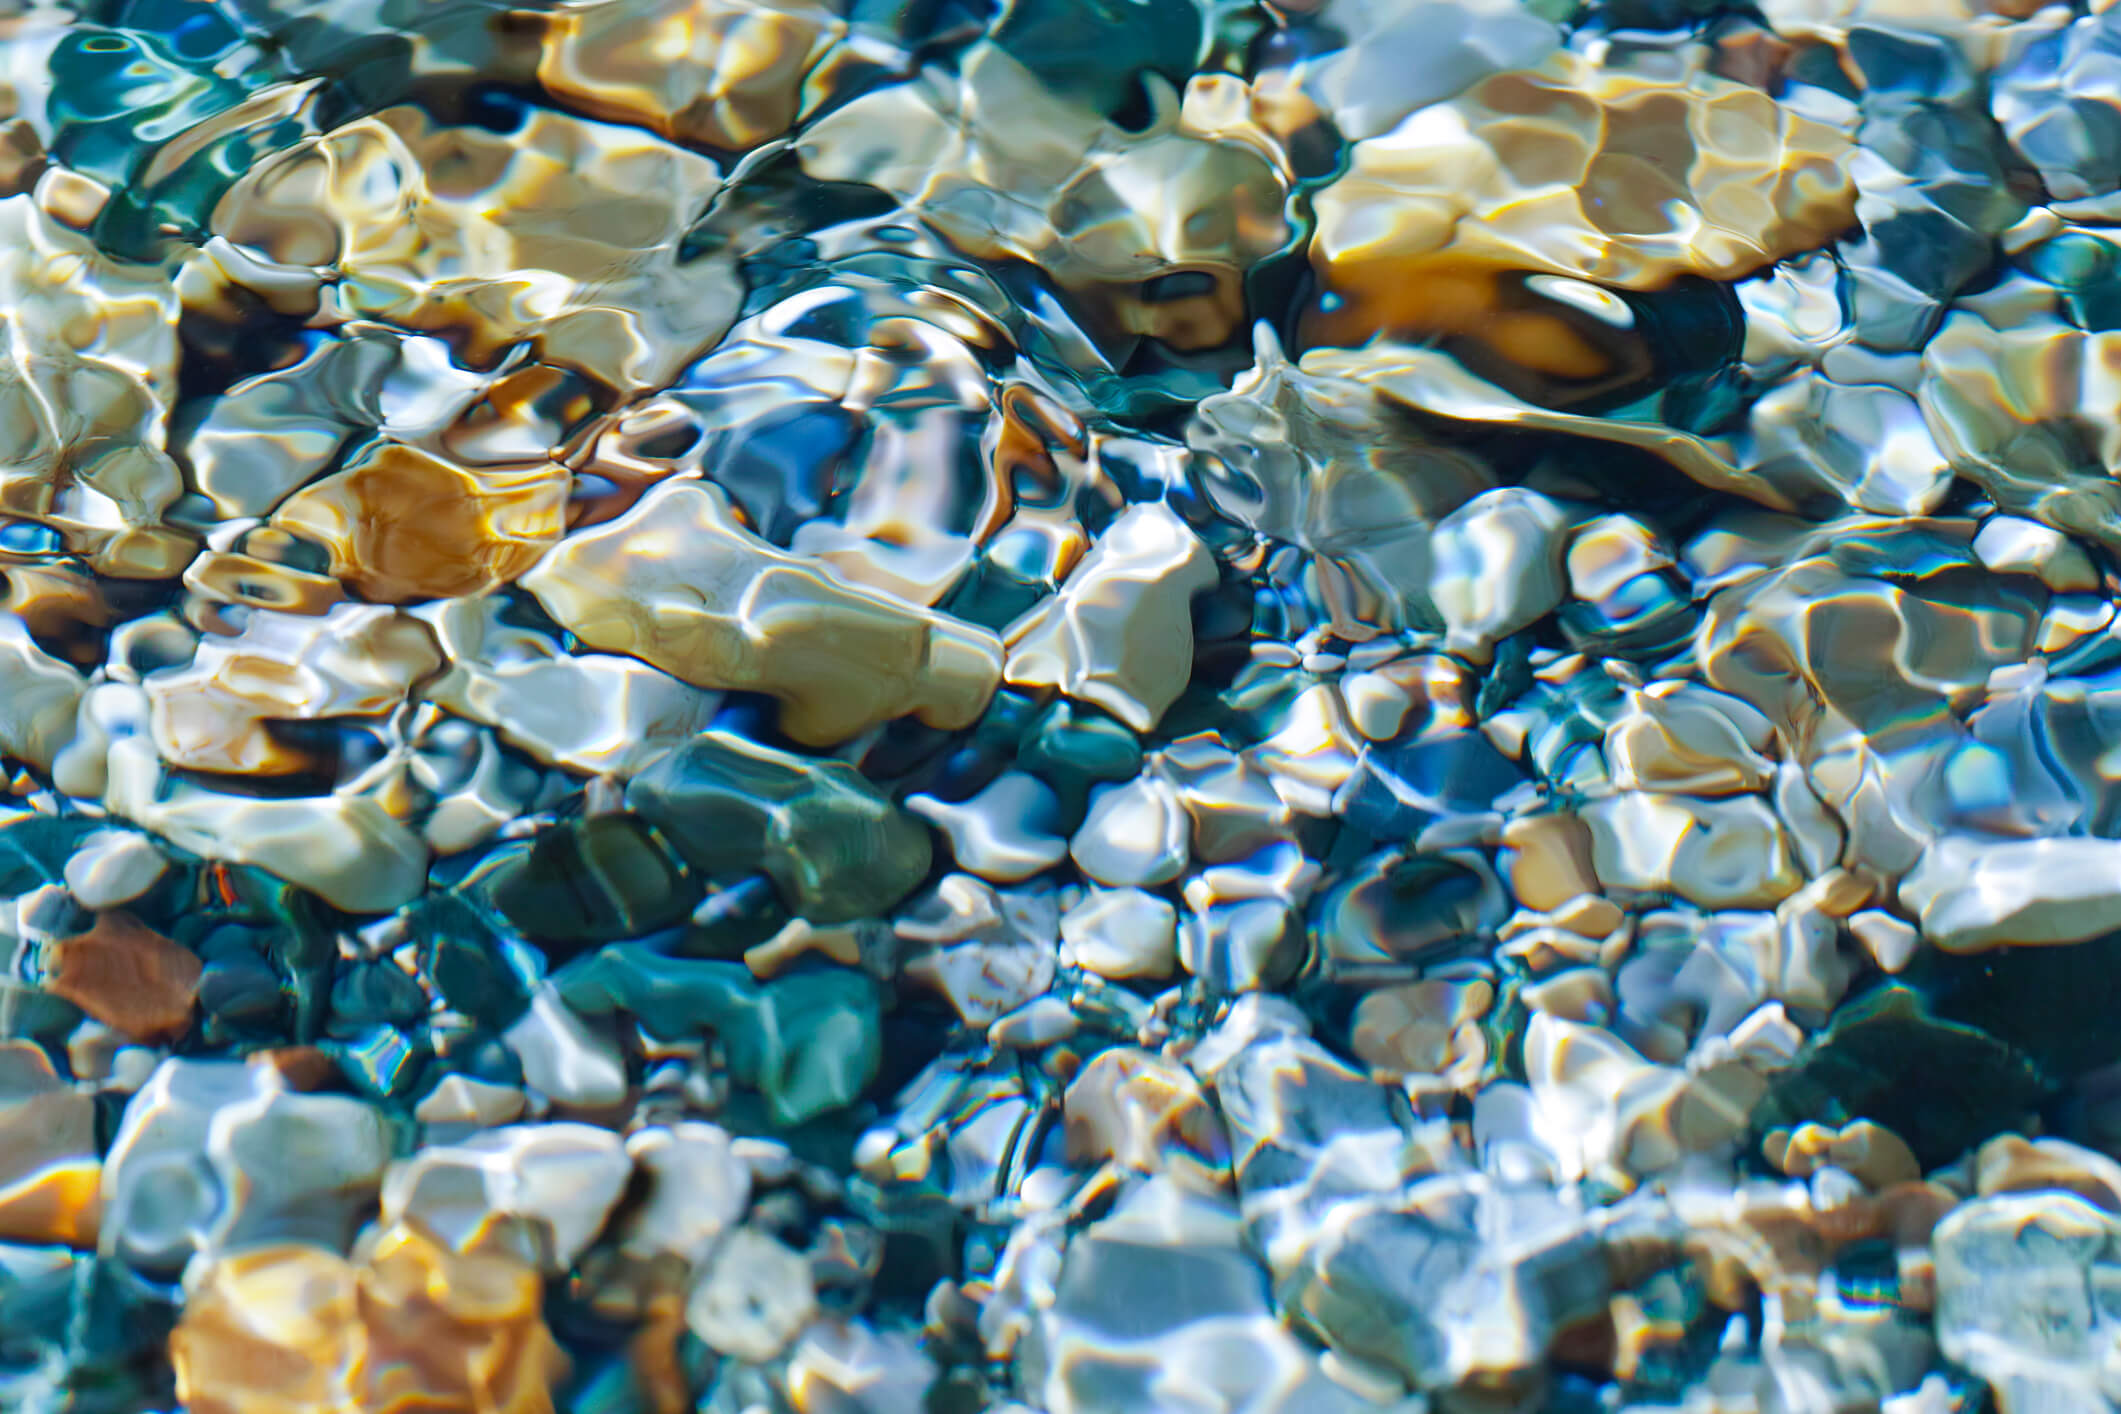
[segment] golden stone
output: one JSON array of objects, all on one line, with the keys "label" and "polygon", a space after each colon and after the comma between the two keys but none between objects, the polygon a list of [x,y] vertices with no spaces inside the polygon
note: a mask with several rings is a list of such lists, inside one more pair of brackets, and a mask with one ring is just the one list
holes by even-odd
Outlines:
[{"label": "golden stone", "polygon": [[214,1261],[186,1303],[170,1344],[180,1400],[195,1414],[373,1414],[412,1409],[451,1414],[551,1414],[551,1386],[566,1362],[540,1316],[541,1283],[534,1269],[507,1256],[461,1256],[412,1226],[386,1229],[356,1262],[325,1250],[290,1244],[254,1248]]},{"label": "golden stone", "polygon": [[342,470],[294,493],[273,513],[272,524],[301,533],[328,548],[333,576],[370,602],[395,603],[478,594],[506,584],[528,569],[562,533],[570,475],[556,463],[541,461],[519,466],[473,467],[458,465],[411,447],[385,443]]}]

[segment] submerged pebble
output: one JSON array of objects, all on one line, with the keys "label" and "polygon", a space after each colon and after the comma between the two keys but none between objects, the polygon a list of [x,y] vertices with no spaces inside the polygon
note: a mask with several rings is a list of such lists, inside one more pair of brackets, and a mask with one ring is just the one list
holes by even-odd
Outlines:
[{"label": "submerged pebble", "polygon": [[2004,0],[1247,0],[889,6],[842,0],[582,0],[510,10],[271,0],[127,0],[0,21],[0,1398],[6,1408],[832,1414],[2098,1409],[2121,1401],[2107,1291],[2120,1264],[2121,425],[2112,385],[2121,320],[2121,7]]}]

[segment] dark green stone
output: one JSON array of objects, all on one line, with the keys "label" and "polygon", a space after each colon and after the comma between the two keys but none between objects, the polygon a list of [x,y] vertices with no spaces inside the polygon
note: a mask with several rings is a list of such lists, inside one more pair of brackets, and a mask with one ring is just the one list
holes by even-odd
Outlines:
[{"label": "dark green stone", "polygon": [[929,832],[844,761],[806,757],[753,742],[725,731],[710,731],[660,757],[635,777],[627,792],[627,806],[657,827],[696,870],[719,883],[761,870],[773,880],[790,912],[816,924],[838,923],[885,912],[926,879],[933,858]]},{"label": "dark green stone", "polygon": [[409,920],[418,945],[421,967],[447,1006],[491,1030],[502,1031],[519,1018],[529,1005],[528,991],[500,953],[500,940],[481,913],[460,897],[431,892],[413,911]]},{"label": "dark green stone", "polygon": [[1812,1121],[1835,1126],[1866,1118],[1893,1130],[1906,1140],[1925,1170],[1949,1162],[1990,1135],[2020,1126],[2026,1113],[2052,1094],[2053,1086],[2024,1052],[1982,1029],[1936,1016],[1918,992],[1894,982],[1844,1004],[1827,1028],[1807,1042],[1794,1066],[1780,1077],[1756,1109],[1753,1124],[1760,1130]]},{"label": "dark green stone", "polygon": [[428,1008],[427,996],[416,979],[388,961],[361,961],[342,964],[332,986],[330,1033],[341,1038],[351,1037],[377,1025],[408,1026],[424,1018]]},{"label": "dark green stone", "polygon": [[1092,787],[1100,782],[1130,780],[1140,773],[1143,757],[1140,740],[1131,729],[1100,709],[1058,699],[1041,714],[1017,750],[1016,765],[1050,784],[1070,815],[1079,813]]},{"label": "dark green stone", "polygon": [[876,1076],[881,1060],[878,986],[866,974],[833,967],[760,982],[740,963],[670,957],[638,944],[607,947],[562,969],[553,979],[566,1005],[587,1016],[626,1013],[657,1038],[675,1039],[710,1031],[720,1039],[735,1083],[763,1094],[775,1125],[795,1125],[853,1102]]},{"label": "dark green stone", "polygon": [[682,922],[702,897],[702,889],[667,852],[643,819],[627,814],[609,814],[567,821],[539,833],[528,850],[505,861],[486,879],[489,898],[511,926],[530,939],[556,943],[606,942],[638,937]]}]

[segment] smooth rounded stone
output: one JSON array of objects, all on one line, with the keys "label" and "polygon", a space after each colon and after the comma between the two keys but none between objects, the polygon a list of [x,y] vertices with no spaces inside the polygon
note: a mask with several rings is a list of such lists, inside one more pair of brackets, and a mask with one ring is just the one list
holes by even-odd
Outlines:
[{"label": "smooth rounded stone", "polygon": [[387,959],[343,964],[333,982],[330,995],[332,1035],[341,1035],[372,1025],[413,1026],[425,1019],[429,1010],[429,997],[416,978]]},{"label": "smooth rounded stone", "polygon": [[0,1041],[0,1241],[93,1246],[97,1240],[101,1217],[101,1172],[94,1096],[62,1079],[43,1048],[28,1040]]},{"label": "smooth rounded stone", "polygon": [[1510,889],[1523,906],[1540,911],[1555,910],[1574,898],[1599,892],[1599,882],[1593,863],[1593,838],[1588,827],[1574,815],[1556,813],[1516,817],[1504,824],[1501,835]]},{"label": "smooth rounded stone", "polygon": [[1943,1354],[1990,1383],[2004,1411],[2103,1407],[2115,1393],[2109,1353],[2118,1332],[2108,1293],[2121,1278],[2121,1220],[2073,1194],[2051,1191],[1983,1197],[1960,1205],[1939,1223],[1932,1238],[1937,1283],[1936,1332]]},{"label": "smooth rounded stone", "polygon": [[1186,1187],[1210,1191],[1227,1188],[1231,1182],[1229,1139],[1219,1115],[1195,1076],[1186,1068],[1150,1051],[1116,1046],[1096,1054],[1069,1083],[1061,1102],[1068,1162],[1089,1167],[1109,1161],[1146,1174],[1166,1173]]},{"label": "smooth rounded stone", "polygon": [[[647,126],[687,145],[742,152],[787,132],[806,105],[805,81],[843,42],[846,23],[823,7],[798,4],[762,11],[736,0],[660,0],[639,10],[601,6],[547,16],[538,61],[538,82],[566,105],[605,120]],[[655,65],[641,63],[644,52],[663,56]]]},{"label": "smooth rounded stone", "polygon": [[[1444,102],[1414,112],[1389,131],[1356,144],[1347,170],[1321,192],[1311,261],[1327,285],[1349,297],[1339,328],[1409,323],[1406,292],[1425,264],[1470,280],[1487,270],[1525,270],[1637,289],[1656,288],[1687,272],[1726,281],[1828,241],[1849,224],[1856,193],[1845,169],[1851,142],[1841,127],[1777,103],[1757,89],[1707,73],[1643,74],[1563,50],[1520,72],[1496,74]],[[1530,358],[1547,323],[1536,319],[1511,329],[1511,351]],[[1671,143],[1654,168],[1636,154],[1653,131]],[[1397,222],[1374,219],[1379,205],[1406,213]],[[1541,219],[1524,219],[1525,203],[1536,203]]]},{"label": "smooth rounded stone", "polygon": [[816,1294],[809,1262],[760,1229],[747,1225],[735,1228],[719,1243],[708,1267],[689,1293],[684,1312],[687,1327],[712,1349],[756,1364],[776,1357],[811,1320],[816,1310]]},{"label": "smooth rounded stone", "polygon": [[1767,908],[1796,891],[1802,882],[1789,855],[1780,822],[1757,796],[1740,796],[1717,800],[1632,790],[1586,804],[1580,814],[1592,833],[1594,866],[1605,889],[1676,895],[1708,909]]},{"label": "smooth rounded stone", "polygon": [[1007,655],[1004,677],[1012,686],[1051,690],[1104,709],[1137,732],[1150,732],[1190,682],[1193,663],[1192,597],[1219,582],[1213,556],[1173,510],[1161,502],[1130,507],[1107,528],[1054,595],[1011,625],[1004,636]]},{"label": "smooth rounded stone", "polygon": [[1559,606],[1567,593],[1564,564],[1566,519],[1561,509],[1545,497],[1523,488],[1504,487],[1482,492],[1440,520],[1430,541],[1429,595],[1446,624],[1448,649],[1478,665],[1489,662],[1496,641],[1540,620]]},{"label": "smooth rounded stone", "polygon": [[109,743],[105,806],[112,812],[205,859],[256,867],[315,893],[327,903],[348,913],[385,913],[415,900],[424,888],[431,852],[419,834],[397,819],[373,796],[335,794],[315,797],[271,798],[224,793],[168,772],[145,737],[129,737]]},{"label": "smooth rounded stone", "polygon": [[832,924],[884,913],[926,878],[933,858],[928,832],[844,761],[799,756],[719,730],[705,732],[646,766],[627,787],[627,807],[657,827],[694,868],[713,881],[726,882],[760,869],[772,878],[790,912],[814,924]]},{"label": "smooth rounded stone", "polygon": [[1282,1015],[1283,999],[1260,997],[1249,1015],[1235,1006],[1223,1025],[1230,1034],[1204,1043],[1188,1061],[1210,1085],[1230,1136],[1234,1173],[1250,1237],[1278,1281],[1293,1275],[1306,1253],[1333,1222],[1338,1206],[1396,1191],[1426,1159],[1410,1141],[1404,1093],[1361,1074],[1308,1037],[1285,1029],[1304,1018]]},{"label": "smooth rounded stone", "polygon": [[370,1211],[397,1140],[385,1111],[349,1096],[295,1092],[273,1066],[230,1061],[165,1059],[129,1101],[103,1165],[101,1250],[151,1274],[173,1276],[197,1251],[209,1257],[257,1243],[303,1241],[342,1251],[357,1222]]},{"label": "smooth rounded stone", "polygon": [[685,921],[700,900],[703,888],[665,848],[644,820],[628,813],[581,817],[551,826],[537,833],[528,850],[505,859],[486,876],[485,888],[494,905],[515,929],[531,938],[560,943],[594,943],[637,937]]},{"label": "smooth rounded stone", "polygon": [[87,837],[65,866],[65,879],[69,889],[82,907],[99,912],[117,908],[147,893],[167,872],[170,862],[149,836],[125,830],[100,830]]},{"label": "smooth rounded stone", "polygon": [[1491,982],[1478,978],[1459,981],[1432,980],[1379,989],[1364,996],[1352,1015],[1350,1046],[1356,1057],[1381,1074],[1403,1077],[1441,1075],[1459,1088],[1471,1089],[1488,1057],[1487,1040],[1477,1023],[1488,1011],[1496,990]]},{"label": "smooth rounded stone", "polygon": [[1898,887],[1902,904],[1916,916],[1924,938],[1945,952],[1966,953],[2007,946],[2080,943],[2121,927],[2121,841],[2079,839],[1990,840],[1952,834],[1932,842]]},{"label": "smooth rounded stone", "polygon": [[926,794],[907,797],[906,809],[931,824],[947,838],[957,867],[995,883],[1016,883],[1052,867],[1068,855],[1068,841],[1050,831],[1060,818],[1060,804],[1052,789],[1035,777],[1020,771],[1004,772],[967,801],[951,803]]},{"label": "smooth rounded stone", "polygon": [[1144,753],[1138,736],[1121,722],[1098,710],[1061,698],[1046,707],[1017,748],[1017,766],[1044,781],[1078,809],[1095,783],[1130,780],[1140,773]]},{"label": "smooth rounded stone", "polygon": [[1750,1114],[1767,1089],[1767,1081],[1744,1062],[1729,1058],[1685,1067],[1657,1065],[1607,1030],[1543,1013],[1532,1016],[1524,1035],[1524,1067],[1533,1097],[1546,1125],[1541,1139],[1565,1177],[1588,1176],[1629,1189],[1637,1179],[1680,1167],[1694,1156],[1729,1157],[1747,1130]]},{"label": "smooth rounded stone", "polygon": [[1973,1172],[1976,1194],[1983,1198],[2005,1193],[2064,1191],[2074,1193],[2109,1214],[2121,1214],[2121,1165],[2105,1154],[2058,1138],[2029,1140],[2017,1134],[2001,1134],[1981,1145],[1974,1155]]},{"label": "smooth rounded stone", "polygon": [[1367,739],[1374,742],[1388,742],[1399,734],[1413,705],[1413,700],[1404,688],[1387,677],[1374,672],[1351,672],[1342,677],[1339,686],[1351,723]]},{"label": "smooth rounded stone", "polygon": [[[1379,1367],[1421,1390],[1505,1388],[1538,1376],[1559,1333],[1577,1321],[1603,1312],[1612,1287],[1598,1235],[1580,1218],[1540,1194],[1512,1195],[1490,1189],[1485,1179],[1443,1178],[1418,1187],[1414,1211],[1358,1210],[1326,1232],[1298,1278],[1282,1287],[1292,1314],[1338,1353]],[[1489,1223],[1507,1224],[1507,1240],[1489,1238]]]},{"label": "smooth rounded stone", "polygon": [[1875,1191],[1922,1178],[1920,1166],[1905,1141],[1889,1129],[1868,1120],[1858,1120],[1837,1129],[1811,1122],[1788,1131],[1771,1131],[1763,1143],[1763,1153],[1771,1164],[1793,1177],[1805,1178],[1829,1165],[1853,1176]]},{"label": "smooth rounded stone", "polygon": [[460,1256],[416,1228],[382,1231],[350,1261],[331,1250],[285,1242],[255,1247],[207,1264],[185,1302],[169,1347],[179,1401],[199,1414],[253,1414],[268,1409],[304,1414],[403,1407],[537,1414],[552,1408],[551,1386],[567,1367],[567,1358],[543,1323],[541,1282],[535,1270],[501,1255]]},{"label": "smooth rounded stone", "polygon": [[500,1253],[555,1276],[569,1271],[600,1231],[626,1189],[634,1169],[621,1139],[610,1131],[583,1124],[558,1122],[492,1128],[450,1145],[428,1145],[391,1165],[381,1184],[381,1221],[388,1225],[412,1222],[462,1254]]},{"label": "smooth rounded stone", "polygon": [[2016,151],[2038,171],[2060,214],[2077,218],[2110,219],[2121,212],[2121,162],[2111,149],[2112,135],[2121,117],[2115,87],[2121,83],[2121,22],[2108,13],[2085,16],[2058,31],[2036,37],[1996,79],[1991,101],[1993,114]]},{"label": "smooth rounded stone", "polygon": [[1159,979],[1171,976],[1176,969],[1177,910],[1169,901],[1137,888],[1092,889],[1060,918],[1061,964],[1079,967],[1110,980],[1133,978]]},{"label": "smooth rounded stone", "polygon": [[398,604],[487,593],[516,579],[562,536],[571,474],[559,463],[534,457],[497,465],[461,464],[419,449],[384,440],[358,453],[343,467],[301,487],[275,507],[268,524],[298,534],[329,552],[331,575],[368,602]]},{"label": "smooth rounded stone", "polygon": [[2031,574],[2057,594],[2096,591],[2101,579],[2087,552],[2064,534],[2048,526],[2016,516],[1998,515],[1986,519],[1972,541],[1973,552],[1992,572]]},{"label": "smooth rounded stone", "polygon": [[[993,39],[982,39],[960,52],[948,81],[934,74],[870,90],[805,127],[798,147],[805,172],[814,179],[874,185],[919,213],[959,257],[1036,266],[1101,325],[1191,351],[1222,345],[1244,321],[1242,274],[1288,239],[1286,170],[1251,112],[1247,89],[1221,75],[1194,75],[1181,97],[1154,75],[1141,76],[1158,96],[1149,112],[1122,113],[1125,125],[1069,95],[1045,91],[1026,64]],[[1161,448],[1139,443],[1141,459],[1153,465]],[[1087,337],[1063,314],[1067,340]],[[1145,408],[1175,405],[1136,393]],[[1102,84],[1117,72],[1101,59]],[[1143,21],[1129,14],[1119,21],[1132,29]]]},{"label": "smooth rounded stone", "polygon": [[626,1137],[625,1148],[636,1174],[646,1179],[645,1199],[627,1211],[618,1230],[622,1249],[644,1257],[671,1254],[696,1271],[725,1231],[742,1219],[752,1192],[751,1170],[735,1155],[728,1133],[715,1124],[682,1120],[675,1124],[637,1129]]},{"label": "smooth rounded stone", "polygon": [[557,623],[596,649],[631,654],[696,686],[766,693],[782,702],[781,729],[799,743],[824,747],[908,713],[945,731],[967,727],[978,718],[1001,680],[1001,647],[991,632],[842,579],[820,562],[778,550],[739,525],[720,490],[699,481],[671,480],[653,488],[622,516],[570,535],[520,580]]},{"label": "smooth rounded stone", "polygon": [[48,769],[74,734],[77,714],[89,686],[77,669],[43,651],[32,638],[25,623],[15,615],[0,618],[0,674],[10,685],[7,702],[0,709],[0,755]]},{"label": "smooth rounded stone", "polygon": [[421,972],[447,1007],[496,1032],[515,1024],[530,1003],[525,983],[505,958],[502,939],[486,915],[459,894],[432,891],[403,916],[417,944]]},{"label": "smooth rounded stone", "polygon": [[[465,367],[491,368],[503,350],[531,345],[542,362],[589,373],[627,398],[666,384],[730,326],[742,297],[732,252],[705,253],[685,247],[684,233],[721,186],[718,164],[632,127],[598,123],[547,107],[531,105],[508,133],[437,121],[418,105],[387,106],[281,146],[242,172],[211,212],[216,267],[193,299],[256,297],[303,315],[325,302],[334,321],[370,320],[451,337]],[[490,176],[474,184],[454,186],[447,176],[457,162]],[[289,278],[294,271],[329,280],[305,299]],[[299,63],[328,66],[330,47],[322,44]],[[530,54],[490,59],[529,72]],[[539,285],[540,299],[512,298],[528,280]],[[447,65],[467,78],[473,66]]]},{"label": "smooth rounded stone", "polygon": [[315,768],[307,753],[289,748],[271,724],[384,714],[406,700],[414,685],[441,668],[441,655],[427,625],[389,607],[348,602],[319,617],[254,608],[234,635],[202,635],[188,663],[159,669],[143,676],[154,740],[164,762],[175,768],[238,774],[287,775]]},{"label": "smooth rounded stone", "polygon": [[624,1055],[614,1039],[586,1025],[551,982],[543,982],[531,991],[528,1006],[501,1034],[501,1041],[520,1063],[524,1084],[561,1105],[592,1110],[618,1105],[627,1098],[631,1087]]},{"label": "smooth rounded stone", "polygon": [[1441,443],[1404,418],[1373,390],[1354,380],[1309,372],[1286,357],[1279,339],[1264,322],[1254,326],[1254,362],[1232,385],[1201,400],[1185,435],[1199,457],[1193,471],[1208,502],[1222,515],[1274,541],[1310,551],[1334,624],[1388,629],[1434,622],[1427,592],[1430,532],[1438,519],[1494,482],[1494,475],[1478,455]]},{"label": "smooth rounded stone", "polygon": [[1152,886],[1167,883],[1184,872],[1189,859],[1190,821],[1174,790],[1165,781],[1146,774],[1123,784],[1100,787],[1092,793],[1088,816],[1070,842],[1069,853],[1084,874],[1099,883],[1114,887]]},{"label": "smooth rounded stone", "polygon": [[881,1007],[876,984],[865,974],[838,968],[792,974],[761,983],[740,963],[666,957],[637,945],[616,945],[572,963],[553,979],[557,999],[588,1015],[628,1014],[652,1037],[674,1039],[712,1031],[724,1049],[732,1081],[763,1094],[775,1125],[795,1125],[853,1102],[874,1079],[881,1064]]},{"label": "smooth rounded stone", "polygon": [[1766,753],[1774,749],[1773,727],[1769,720],[1743,700],[1684,681],[1655,683],[1645,689],[1627,688],[1622,693],[1623,708],[1606,726],[1603,749],[1612,782],[1623,789],[1658,791],[1697,796],[1724,796],[1761,792],[1776,779],[1777,765]]},{"label": "smooth rounded stone", "polygon": [[1885,911],[1872,909],[1855,912],[1847,920],[1848,929],[1876,965],[1885,973],[1897,973],[1905,969],[1913,959],[1921,943],[1921,935],[1914,926]]},{"label": "smooth rounded stone", "polygon": [[147,927],[127,912],[99,913],[88,932],[51,941],[41,949],[41,986],[116,1030],[139,1041],[171,1041],[189,1029],[203,969],[197,954]]}]

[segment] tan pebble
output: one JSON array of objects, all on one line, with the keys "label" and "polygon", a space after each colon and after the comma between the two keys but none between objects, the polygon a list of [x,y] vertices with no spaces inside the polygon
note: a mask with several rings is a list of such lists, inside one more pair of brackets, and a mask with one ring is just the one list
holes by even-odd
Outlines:
[{"label": "tan pebble", "polygon": [[1099,1053],[1072,1079],[1063,1097],[1066,1151],[1070,1162],[1087,1166],[1109,1161],[1138,1172],[1167,1173],[1186,1186],[1210,1192],[1229,1184],[1229,1141],[1221,1119],[1190,1070],[1152,1052],[1119,1046]]},{"label": "tan pebble", "polygon": [[541,1319],[542,1284],[533,1268],[499,1255],[457,1255],[412,1226],[385,1228],[353,1262],[320,1248],[287,1244],[251,1248],[208,1265],[186,1303],[169,1344],[180,1399],[194,1414],[332,1414],[408,1408],[487,1414],[553,1414],[551,1386],[567,1362]]},{"label": "tan pebble", "polygon": [[1399,733],[1413,704],[1410,695],[1392,680],[1377,673],[1359,672],[1347,674],[1340,684],[1350,721],[1363,736],[1372,741],[1388,741]]},{"label": "tan pebble", "polygon": [[116,911],[99,914],[89,932],[53,942],[45,948],[43,986],[117,1031],[143,1041],[170,1040],[188,1030],[203,965],[191,951],[146,927],[128,913]]},{"label": "tan pebble", "polygon": [[2121,1213],[2121,1165],[2104,1155],[2058,1138],[2030,1140],[2016,1134],[2003,1134],[1983,1143],[1974,1156],[1976,1191],[1983,1198],[1997,1194],[2054,1189],[2071,1192],[2110,1213]]},{"label": "tan pebble", "polygon": [[1920,935],[1914,926],[1891,914],[1880,910],[1863,910],[1852,915],[1848,921],[1849,930],[1880,969],[1888,973],[1898,973],[1910,963],[1920,945]]},{"label": "tan pebble", "polygon": [[1598,894],[1599,885],[1592,861],[1592,832],[1573,815],[1549,814],[1519,817],[1505,824],[1502,835],[1511,887],[1525,907],[1543,911],[1554,910],[1578,896]]},{"label": "tan pebble", "polygon": [[329,550],[332,575],[370,602],[399,603],[479,594],[510,582],[530,567],[561,534],[571,474],[557,463],[539,462],[517,467],[467,468],[404,445],[385,444],[347,468],[299,490],[273,512],[272,525],[300,532]]},{"label": "tan pebble", "polygon": [[861,959],[860,937],[857,925],[818,927],[801,918],[792,919],[770,938],[747,949],[742,957],[753,975],[764,979],[774,976],[813,951],[845,966],[859,966]]}]

